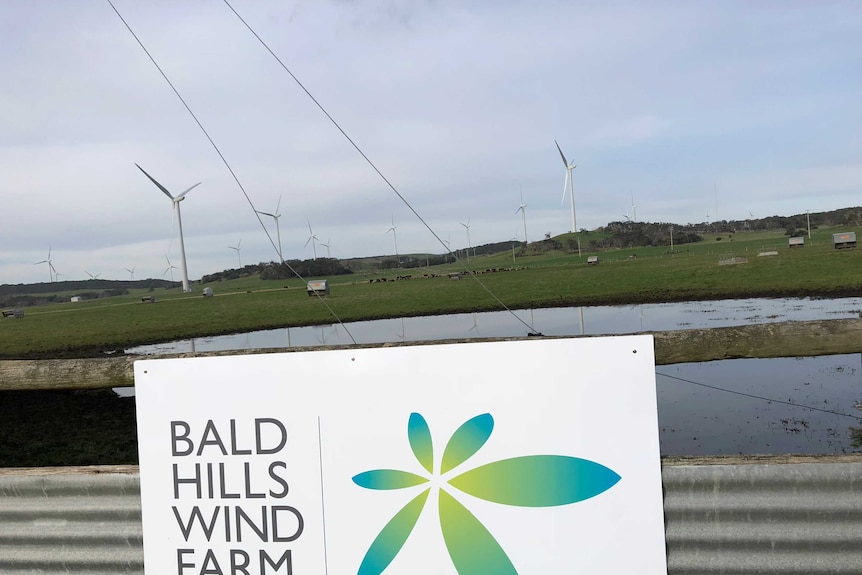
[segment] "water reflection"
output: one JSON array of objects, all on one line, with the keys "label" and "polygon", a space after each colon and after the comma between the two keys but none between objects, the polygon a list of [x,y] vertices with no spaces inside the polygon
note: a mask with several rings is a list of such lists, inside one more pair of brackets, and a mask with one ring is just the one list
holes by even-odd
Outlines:
[{"label": "water reflection", "polygon": [[[656,367],[661,447],[662,453],[678,455],[731,454],[835,453],[857,450],[860,446],[854,446],[851,426],[862,426],[862,412],[854,408],[862,396],[862,354],[799,358],[743,359]],[[749,396],[770,398],[795,405],[757,399]],[[712,385],[735,393],[708,388],[697,384]],[[803,409],[797,406],[811,406],[818,410]]]}]

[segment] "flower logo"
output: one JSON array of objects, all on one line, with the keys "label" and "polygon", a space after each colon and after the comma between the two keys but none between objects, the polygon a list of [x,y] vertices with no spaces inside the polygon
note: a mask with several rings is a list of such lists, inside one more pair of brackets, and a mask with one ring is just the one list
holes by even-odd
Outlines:
[{"label": "flower logo", "polygon": [[[444,477],[476,453],[490,437],[494,424],[493,417],[488,413],[476,416],[462,424],[451,437],[444,450],[439,470],[435,475],[434,454],[431,434],[426,420],[418,413],[411,413],[408,423],[408,440],[414,455],[428,475],[421,475],[396,469],[380,469],[363,472],[353,477],[354,483],[361,487],[376,490],[402,489],[428,483],[434,478],[440,478],[438,513],[444,541],[450,557],[459,575],[517,575],[516,569],[503,549],[483,524],[448,491],[453,488],[481,499],[501,504],[526,507],[546,507],[570,504],[596,496],[615,485],[621,478],[615,471],[593,461],[561,455],[530,455],[495,461],[458,474],[448,478]],[[433,486],[429,486],[405,505],[383,528],[371,544],[358,570],[358,575],[381,575],[403,546],[417,522]]]}]

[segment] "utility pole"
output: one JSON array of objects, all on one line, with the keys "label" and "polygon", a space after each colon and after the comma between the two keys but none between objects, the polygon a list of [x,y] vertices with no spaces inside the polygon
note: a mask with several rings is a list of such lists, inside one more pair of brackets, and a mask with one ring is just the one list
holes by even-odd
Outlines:
[{"label": "utility pole", "polygon": [[807,210],[806,212],[807,220],[808,238],[810,241],[811,237],[810,214],[810,210]]},{"label": "utility pole", "polygon": [[671,252],[672,254],[674,250],[673,239],[673,227],[671,224],[670,229],[670,244]]}]

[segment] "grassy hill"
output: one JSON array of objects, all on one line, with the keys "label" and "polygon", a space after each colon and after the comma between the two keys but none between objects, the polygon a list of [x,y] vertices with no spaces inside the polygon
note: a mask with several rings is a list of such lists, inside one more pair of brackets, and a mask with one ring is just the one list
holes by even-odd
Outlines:
[{"label": "grassy hill", "polygon": [[[506,251],[455,262],[411,269],[374,270],[329,278],[332,294],[324,301],[308,296],[302,280],[262,280],[255,276],[194,285],[195,293],[185,294],[177,287],[157,289],[132,288],[124,295],[76,303],[66,302],[27,308],[24,319],[0,319],[0,357],[96,355],[130,345],[267,328],[333,323],[333,312],[346,321],[501,309],[489,291],[511,308],[696,300],[761,296],[837,296],[862,294],[862,250],[834,250],[830,234],[847,228],[821,228],[802,249],[789,249],[784,229],[707,235],[702,241],[680,247],[671,253],[669,246],[632,247],[591,252],[582,250],[581,257],[564,249],[529,255],[529,250]],[[454,282],[447,275],[467,269],[476,272],[477,282],[468,276]],[[141,302],[141,296],[154,295],[159,302],[149,305]],[[586,264],[588,255],[598,255],[600,263],[594,267]],[[215,298],[200,296],[203,287],[213,287]],[[746,263],[721,265],[732,257]],[[778,252],[770,256],[759,256],[764,252]]]}]

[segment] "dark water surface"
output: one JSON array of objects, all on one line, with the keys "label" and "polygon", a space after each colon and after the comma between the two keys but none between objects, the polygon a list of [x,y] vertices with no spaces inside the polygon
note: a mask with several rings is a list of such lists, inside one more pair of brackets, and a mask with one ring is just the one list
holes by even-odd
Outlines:
[{"label": "dark water surface", "polygon": [[[861,450],[851,446],[853,427],[862,429],[862,356],[857,354],[816,357],[730,360],[656,367],[661,449],[667,455],[831,453]],[[862,305],[860,298],[820,299],[798,299],[782,298],[574,308],[551,308],[513,312],[524,322],[545,335],[596,335],[743,325],[798,320],[857,318]],[[508,312],[489,312],[347,323],[346,327],[358,343],[377,343],[449,339],[524,336],[528,329]],[[179,352],[346,345],[352,342],[343,326],[331,325],[258,331],[242,334],[180,341],[127,349],[127,353],[154,355]],[[614,405],[598,406],[607,410],[611,421]],[[841,414],[805,409],[801,405]]]}]

